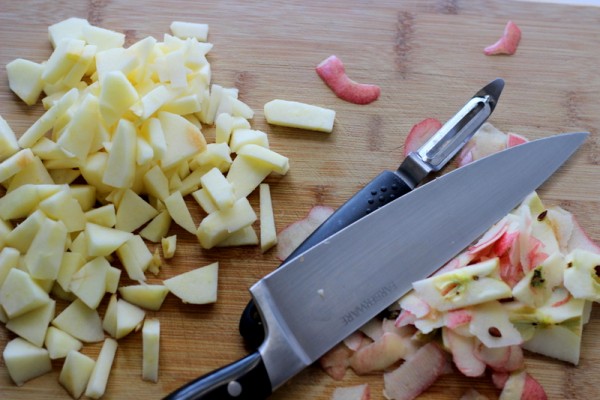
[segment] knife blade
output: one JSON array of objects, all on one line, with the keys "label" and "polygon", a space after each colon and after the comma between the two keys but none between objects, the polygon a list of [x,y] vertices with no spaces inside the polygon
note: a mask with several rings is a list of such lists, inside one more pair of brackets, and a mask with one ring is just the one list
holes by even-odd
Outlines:
[{"label": "knife blade", "polygon": [[258,350],[242,359],[197,379],[169,395],[168,400],[213,399],[258,399],[267,397],[280,386],[411,289],[411,283],[430,275],[481,235],[492,225],[509,212],[559,168],[584,142],[588,133],[569,133],[532,141],[492,155],[455,170],[422,186],[343,229],[299,255],[284,266],[275,270],[251,287],[250,291],[265,323],[267,337]]},{"label": "knife blade", "polygon": [[[287,261],[373,211],[399,198],[412,190],[431,173],[441,170],[469,140],[494,111],[504,86],[504,80],[497,78],[483,87],[451,118],[428,140],[415,151],[410,153],[396,171],[383,171],[339,208],[293,251],[281,265],[285,265]],[[240,316],[239,331],[249,347],[257,348],[264,339],[264,327],[254,303],[250,301]]]}]

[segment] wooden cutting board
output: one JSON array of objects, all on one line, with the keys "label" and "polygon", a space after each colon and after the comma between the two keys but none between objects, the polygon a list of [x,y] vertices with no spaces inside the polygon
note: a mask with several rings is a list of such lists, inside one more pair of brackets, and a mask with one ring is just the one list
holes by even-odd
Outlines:
[{"label": "wooden cutting board", "polygon": [[[600,115],[598,108],[600,49],[600,8],[503,1],[390,1],[298,1],[294,2],[113,0],[67,1],[2,1],[0,20],[0,113],[19,135],[43,112],[40,106],[27,107],[9,90],[4,65],[19,56],[39,62],[48,58],[51,50],[47,37],[47,26],[72,16],[87,18],[93,24],[127,33],[128,44],[150,35],[160,39],[174,20],[208,23],[214,48],[210,54],[214,83],[240,88],[240,98],[256,111],[252,127],[266,131],[273,149],[291,158],[291,170],[285,177],[269,176],[278,231],[304,216],[314,204],[337,207],[383,169],[395,169],[401,160],[404,140],[412,125],[429,116],[445,121],[482,86],[497,76],[507,81],[499,104],[490,121],[501,130],[516,132],[533,139],[567,131],[588,131],[592,133],[584,147],[538,191],[546,203],[560,205],[575,214],[593,239],[600,243]],[[193,236],[178,229],[178,252],[150,282],[158,282],[168,277],[219,260],[220,266],[218,303],[207,306],[186,306],[170,295],[159,312],[147,314],[158,317],[162,324],[160,378],[157,384],[141,381],[141,334],[133,334],[121,340],[105,399],[143,398],[159,399],[189,380],[243,356],[246,351],[237,330],[238,318],[249,297],[247,288],[279,264],[272,250],[263,255],[257,247],[202,251]],[[600,399],[597,377],[600,373],[600,311],[594,307],[590,323],[585,327],[579,367],[527,353],[527,367],[553,399]],[[275,98],[300,101],[336,109],[337,113],[334,132],[327,134],[267,126],[262,113],[263,104]],[[379,101],[361,107],[341,101],[317,78],[313,67],[332,53],[344,60],[349,74],[355,80],[379,84],[383,89]],[[301,373],[272,396],[276,399],[328,399],[335,387],[370,382],[374,399],[383,398],[381,374],[358,377],[349,372],[343,382],[335,382],[314,365]],[[0,360],[0,399],[56,399],[69,397],[57,381],[62,362],[55,362],[53,372],[16,388]],[[487,378],[467,379],[456,373],[442,378],[420,398],[457,399],[472,386],[493,400],[498,394]],[[509,18],[522,28],[523,38],[516,56],[485,57],[481,49],[497,40]],[[14,336],[0,327],[0,349]],[[100,345],[86,346],[83,351],[95,359]],[[189,201],[196,223],[202,217],[197,207]],[[209,127],[204,130],[209,141],[215,139]],[[255,193],[250,198],[255,208],[259,202]]]}]

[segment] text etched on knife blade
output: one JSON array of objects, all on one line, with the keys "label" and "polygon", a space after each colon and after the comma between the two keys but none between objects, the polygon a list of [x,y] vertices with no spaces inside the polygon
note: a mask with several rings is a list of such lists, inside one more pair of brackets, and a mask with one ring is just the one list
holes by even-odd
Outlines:
[{"label": "text etched on knife blade", "polygon": [[353,321],[366,311],[377,304],[382,300],[386,298],[397,290],[397,286],[393,281],[392,283],[383,287],[379,289],[372,295],[363,301],[357,306],[352,310],[343,316],[343,320],[345,325],[347,325]]}]

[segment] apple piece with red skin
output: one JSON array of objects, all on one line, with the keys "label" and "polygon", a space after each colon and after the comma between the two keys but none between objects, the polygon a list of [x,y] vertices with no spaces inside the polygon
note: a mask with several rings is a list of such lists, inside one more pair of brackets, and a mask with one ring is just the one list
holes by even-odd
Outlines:
[{"label": "apple piece with red skin", "polygon": [[[524,305],[518,302],[504,305],[509,314],[509,318],[522,335],[524,342],[521,347],[527,350],[577,365],[579,360],[583,325],[585,316],[586,300],[572,298],[565,288],[559,287],[554,290],[551,297],[543,306],[536,308]],[[560,342],[560,346],[555,345]]]},{"label": "apple piece with red skin", "polygon": [[342,381],[350,364],[350,358],[354,352],[343,343],[339,343],[326,353],[319,359],[319,363],[322,369],[333,379],[337,381]]},{"label": "apple piece with red skin", "polygon": [[314,206],[309,212],[306,217],[289,225],[279,233],[276,251],[277,258],[283,261],[316,229],[328,218],[333,214],[334,210],[333,208],[325,206]]},{"label": "apple piece with red skin", "polygon": [[413,356],[409,358],[398,368],[388,372],[384,373],[384,395],[388,398],[399,400],[410,400],[415,398],[426,390],[443,374],[449,371],[449,362],[447,353],[440,346],[433,342],[429,342],[420,348]]},{"label": "apple piece with red skin", "polygon": [[326,84],[340,99],[356,104],[362,105],[371,103],[379,97],[381,90],[379,86],[375,85],[358,83],[349,78],[345,71],[345,68],[341,60],[337,56],[333,55],[320,62],[316,68],[316,72]]},{"label": "apple piece with red skin", "polygon": [[499,265],[498,257],[485,261],[418,281],[413,282],[413,287],[419,297],[438,311],[446,311],[483,303],[493,300],[512,297],[511,288],[501,280],[494,277],[498,275]]},{"label": "apple piece with red skin", "polygon": [[407,136],[405,141],[403,154],[405,158],[412,152],[417,151],[419,147],[423,144],[430,138],[442,127],[442,123],[438,120],[434,118],[427,118],[414,125],[413,125]]},{"label": "apple piece with red skin", "polygon": [[467,143],[458,155],[457,160],[458,168],[471,162],[482,158],[486,156],[506,149],[507,145],[507,135],[495,127],[490,122],[485,122]]},{"label": "apple piece with red skin", "polygon": [[370,373],[376,371],[382,371],[389,367],[398,361],[406,357],[407,351],[405,340],[400,336],[386,331],[379,339],[357,350],[349,359],[350,366],[356,374],[361,375]]},{"label": "apple piece with red skin", "polygon": [[489,56],[492,55],[496,55],[500,54],[511,55],[515,54],[518,46],[521,39],[521,30],[514,22],[509,20],[506,25],[503,34],[499,40],[493,44],[484,48],[484,54]]},{"label": "apple piece with red skin", "polygon": [[528,373],[522,369],[510,373],[500,372],[496,372],[492,375],[492,379],[495,385],[500,389],[502,389],[499,399],[502,400],[511,400],[515,399],[520,400],[546,400],[547,396],[542,386]]},{"label": "apple piece with red skin", "polygon": [[523,279],[516,284],[513,288],[513,297],[522,303],[534,307],[539,307],[545,304],[551,296],[554,289],[562,284],[563,280],[563,273],[566,273],[567,262],[561,253],[554,253],[539,265],[528,272]]},{"label": "apple piece with red skin", "polygon": [[477,357],[475,353],[478,343],[476,337],[472,336],[463,336],[456,333],[452,330],[444,327],[442,330],[442,336],[444,344],[449,350],[452,355],[453,362],[462,374],[468,377],[475,377],[482,376],[486,369],[486,363]]}]

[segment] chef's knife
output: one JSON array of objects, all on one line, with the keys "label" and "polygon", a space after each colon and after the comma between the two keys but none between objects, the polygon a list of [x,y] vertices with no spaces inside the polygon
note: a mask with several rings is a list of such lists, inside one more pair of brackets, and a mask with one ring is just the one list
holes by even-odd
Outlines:
[{"label": "chef's knife", "polygon": [[[337,210],[322,224],[299,246],[291,253],[283,264],[345,227],[375,210],[411,191],[431,173],[441,170],[464,145],[488,118],[494,110],[504,86],[504,80],[497,78],[481,89],[449,120],[428,140],[416,151],[409,154],[396,171],[383,171]],[[251,348],[256,348],[264,341],[264,327],[254,304],[251,300],[240,317],[239,332]]]},{"label": "chef's knife", "polygon": [[260,399],[265,397],[379,313],[411,289],[411,283],[430,275],[481,235],[540,185],[572,155],[587,137],[587,133],[570,133],[533,141],[500,152],[457,169],[418,188],[355,222],[299,255],[271,273],[249,289],[265,323],[266,339],[257,351],[240,360],[197,379],[168,396],[168,400],[215,399]]}]

